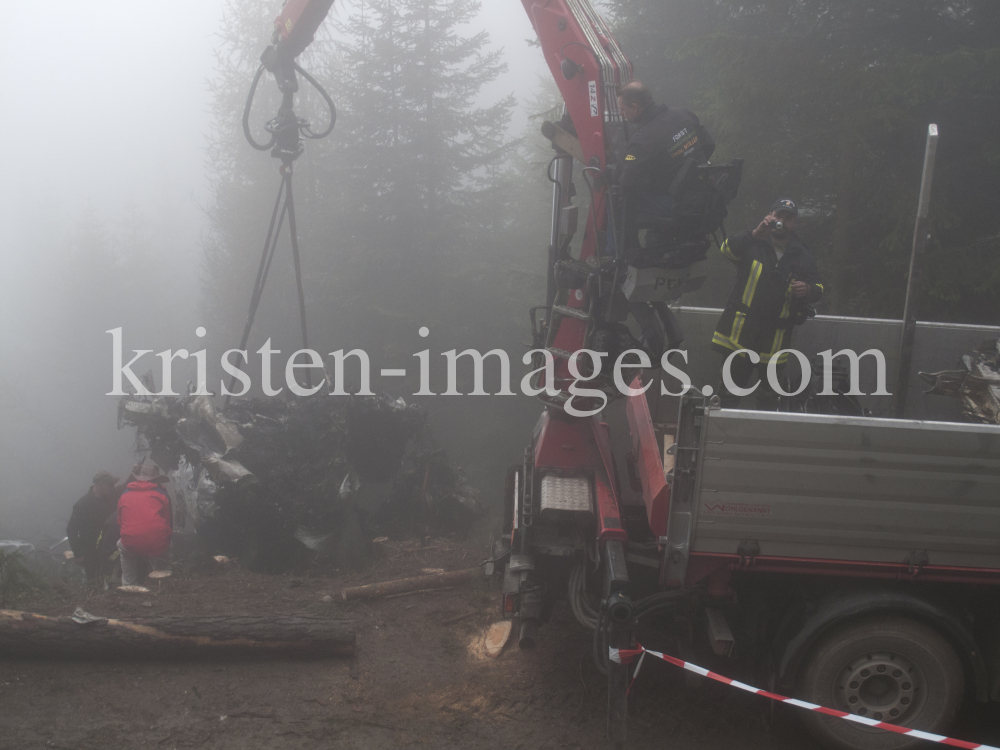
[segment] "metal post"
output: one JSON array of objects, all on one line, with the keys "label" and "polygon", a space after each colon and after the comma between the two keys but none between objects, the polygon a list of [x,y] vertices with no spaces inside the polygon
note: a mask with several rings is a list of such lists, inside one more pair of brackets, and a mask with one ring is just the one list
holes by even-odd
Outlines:
[{"label": "metal post", "polygon": [[606,628],[606,632],[597,634],[603,658],[608,658],[608,699],[607,736],[615,748],[624,747],[627,731],[627,710],[630,667],[626,664],[609,658],[608,648],[629,649],[634,647],[634,613],[629,594],[629,580],[623,542],[612,540],[605,543],[604,564],[603,599],[597,625],[598,629]]},{"label": "metal post", "polygon": [[561,225],[562,211],[563,207],[569,204],[570,198],[569,194],[572,177],[572,156],[559,152],[554,165],[552,212],[552,222],[548,255],[547,291],[546,304],[554,305],[556,294],[555,269],[556,255],[562,229]]},{"label": "metal post", "polygon": [[893,417],[904,418],[905,414],[909,377],[912,361],[922,257],[929,239],[928,224],[928,213],[938,134],[937,124],[930,124],[928,129],[923,170],[910,264],[899,352],[896,383],[893,402]]}]

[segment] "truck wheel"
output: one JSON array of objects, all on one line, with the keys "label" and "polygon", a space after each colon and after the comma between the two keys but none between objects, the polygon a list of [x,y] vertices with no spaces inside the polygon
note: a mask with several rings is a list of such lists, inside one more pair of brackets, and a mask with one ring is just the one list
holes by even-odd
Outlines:
[{"label": "truck wheel", "polygon": [[[878,616],[847,624],[821,640],[809,659],[799,684],[801,697],[810,702],[881,721],[936,733],[945,733],[952,723],[962,703],[964,684],[963,670],[958,657],[948,642],[938,633],[924,624],[900,616]],[[812,735],[829,747],[839,750],[902,750],[924,746],[924,741],[814,712],[804,714],[804,722]]]}]

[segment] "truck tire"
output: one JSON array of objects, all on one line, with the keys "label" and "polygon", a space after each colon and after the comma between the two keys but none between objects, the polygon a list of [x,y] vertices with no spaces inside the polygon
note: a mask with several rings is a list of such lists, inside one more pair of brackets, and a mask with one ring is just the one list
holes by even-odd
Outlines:
[{"label": "truck tire", "polygon": [[[862,619],[842,626],[824,638],[814,647],[799,681],[799,695],[809,702],[883,721],[934,733],[946,733],[961,706],[964,689],[964,676],[960,660],[947,640],[930,627],[905,617],[888,615]],[[810,711],[802,717],[810,734],[828,747],[838,750],[903,750],[925,746],[925,741]]]}]

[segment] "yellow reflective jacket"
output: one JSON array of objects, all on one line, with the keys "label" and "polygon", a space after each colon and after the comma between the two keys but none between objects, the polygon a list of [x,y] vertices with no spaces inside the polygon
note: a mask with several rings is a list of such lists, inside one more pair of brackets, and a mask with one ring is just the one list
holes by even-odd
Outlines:
[{"label": "yellow reflective jacket", "polygon": [[[814,303],[822,297],[823,289],[815,260],[810,252],[793,232],[779,261],[770,239],[754,239],[750,230],[724,241],[721,247],[722,254],[737,266],[737,281],[713,335],[712,346],[716,351],[727,352],[746,349],[759,353],[762,363],[768,362],[781,350],[790,344],[790,332],[796,318],[797,308]],[[791,291],[791,281],[808,282],[809,290],[805,298],[795,298]],[[778,356],[779,363],[785,362],[788,354]]]}]

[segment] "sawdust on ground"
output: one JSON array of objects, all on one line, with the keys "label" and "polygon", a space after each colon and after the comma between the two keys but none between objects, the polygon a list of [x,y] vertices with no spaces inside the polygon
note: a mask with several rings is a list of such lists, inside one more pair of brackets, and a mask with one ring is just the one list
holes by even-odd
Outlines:
[{"label": "sawdust on ground", "polygon": [[[477,564],[483,555],[479,547],[438,540],[427,546],[394,543],[386,547],[372,568],[364,572],[328,571],[321,575],[255,575],[233,562],[175,575],[146,595],[73,592],[70,596],[33,603],[34,612],[63,616],[79,606],[97,615],[121,618],[162,615],[305,614],[354,619],[357,626],[357,655],[353,659],[224,661],[0,660],[0,749],[131,750],[138,748],[272,749],[305,750],[324,748],[604,748],[606,687],[592,663],[590,635],[576,624],[565,605],[557,608],[533,652],[520,652],[512,642],[496,659],[481,656],[483,631],[498,617],[497,585],[485,579],[454,588],[380,600],[340,602],[339,591],[344,586],[413,575],[425,568],[461,569]],[[804,750],[816,746],[800,729],[792,710],[711,682],[688,688],[682,673],[667,664],[646,664],[630,695],[629,748],[695,748],[699,750]],[[989,741],[971,713],[960,736]]]}]

